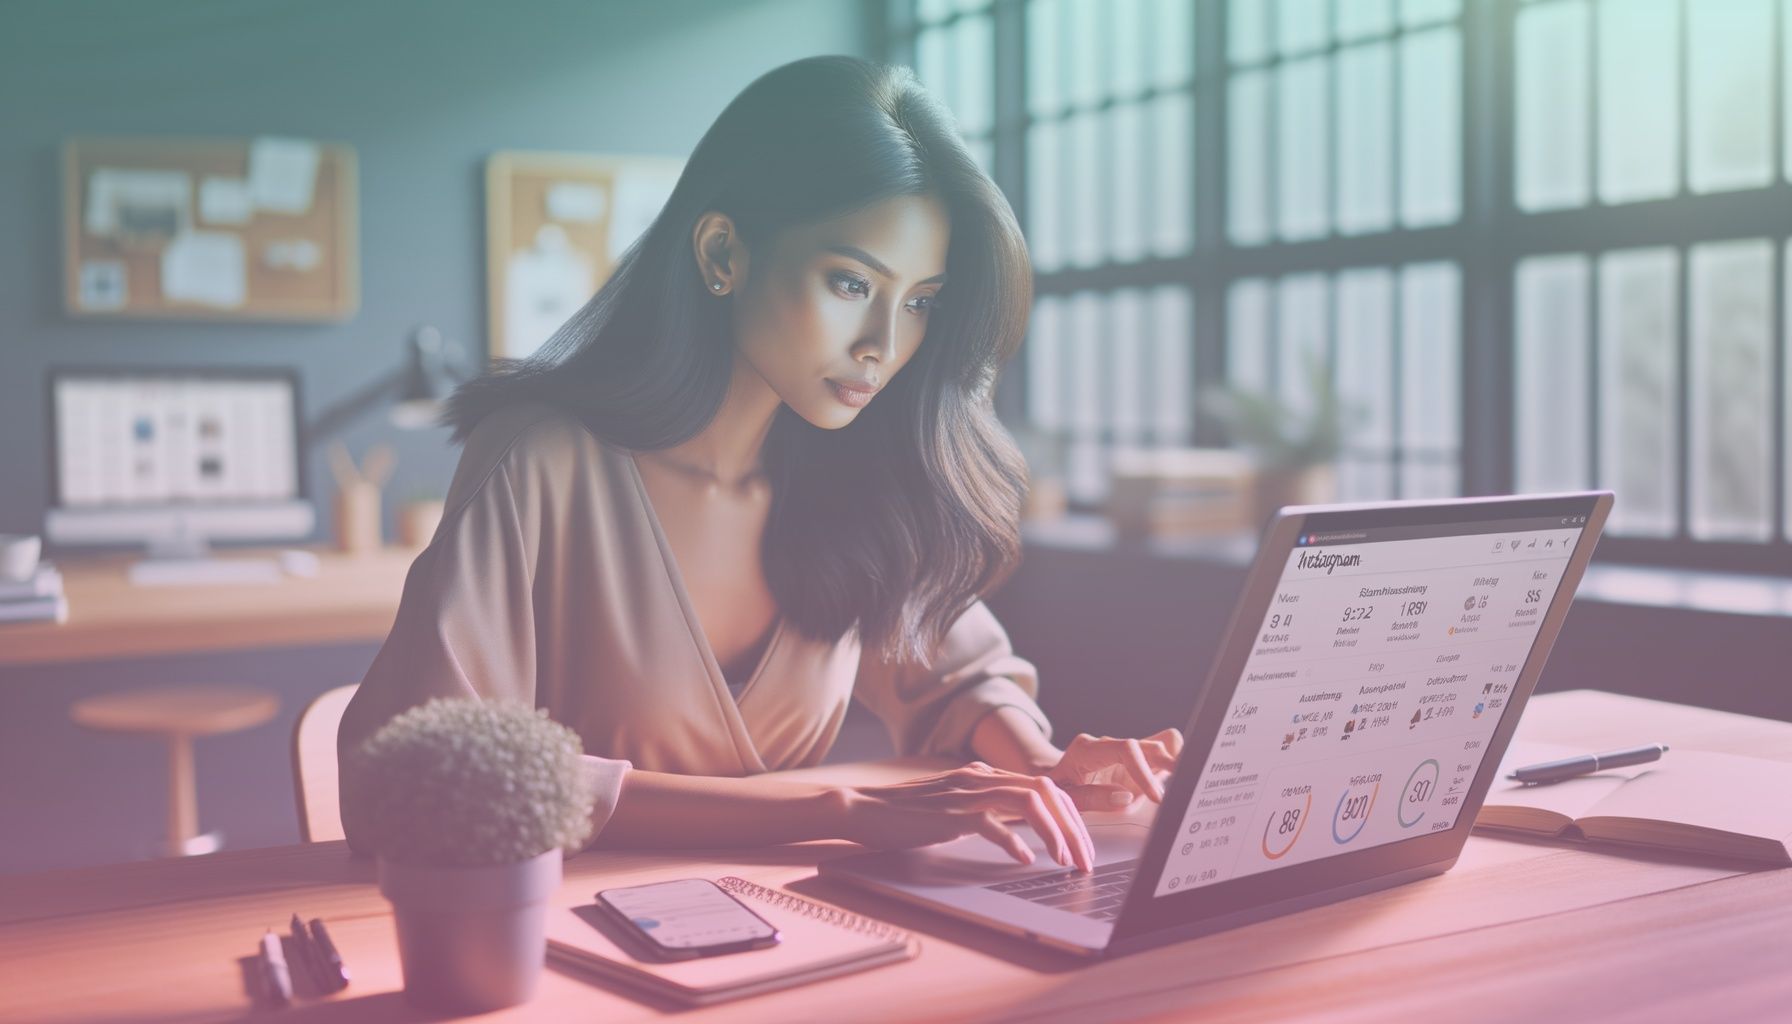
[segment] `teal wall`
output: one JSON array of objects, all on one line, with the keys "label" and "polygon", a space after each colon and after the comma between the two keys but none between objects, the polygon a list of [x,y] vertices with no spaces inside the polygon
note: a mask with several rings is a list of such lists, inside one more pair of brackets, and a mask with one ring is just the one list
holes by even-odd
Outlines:
[{"label": "teal wall", "polygon": [[[684,155],[729,99],[759,73],[797,57],[830,52],[869,54],[872,18],[862,0],[18,0],[0,0],[0,532],[38,532],[49,495],[44,373],[50,364],[288,365],[300,368],[305,406],[313,414],[399,362],[411,327],[427,321],[479,358],[485,353],[483,163],[489,152],[510,148]],[[248,136],[266,133],[335,140],[355,147],[360,168],[361,308],[347,323],[294,325],[70,320],[61,311],[58,148],[71,135]],[[456,457],[443,431],[397,432],[376,411],[341,434],[356,453],[384,437],[399,450],[399,470],[387,492],[387,512],[411,492],[444,487]],[[320,510],[319,535],[328,536],[329,473],[316,452],[307,473]]]},{"label": "teal wall", "polygon": [[[430,322],[484,358],[483,165],[494,149],[535,149],[684,155],[731,97],[759,73],[806,54],[870,52],[867,9],[860,0],[503,0],[0,0],[0,532],[37,532],[48,496],[43,372],[50,364],[291,365],[301,370],[306,407],[313,414],[399,362],[411,326]],[[263,133],[316,137],[353,145],[360,169],[361,310],[346,324],[302,325],[74,321],[60,312],[58,148],[71,135],[249,136]],[[378,645],[355,645],[0,669],[0,780],[0,865],[0,873],[124,860],[147,855],[165,815],[165,753],[153,739],[89,734],[68,722],[68,704],[84,695],[137,685],[228,682],[261,686],[281,696],[281,716],[257,730],[201,741],[196,751],[202,828],[223,830],[233,849],[297,841],[288,748],[297,712],[322,690],[360,678]],[[445,486],[457,456],[442,430],[400,433],[374,412],[342,435],[356,452],[386,438],[400,451],[387,509],[414,488]],[[308,471],[328,535],[328,471],[315,455]]]}]

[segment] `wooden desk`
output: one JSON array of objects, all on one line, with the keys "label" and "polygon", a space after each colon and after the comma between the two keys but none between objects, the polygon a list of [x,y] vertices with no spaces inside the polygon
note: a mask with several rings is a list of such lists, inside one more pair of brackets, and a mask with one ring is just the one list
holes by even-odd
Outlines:
[{"label": "wooden desk", "polygon": [[[315,549],[321,563],[315,577],[289,576],[276,583],[134,586],[125,575],[135,555],[60,562],[70,607],[69,622],[18,624],[0,627],[0,667],[160,654],[239,650],[273,646],[383,640],[390,630],[415,549],[390,548],[366,557],[351,557],[331,550]],[[228,551],[220,557],[268,555],[264,552]]]},{"label": "wooden desk", "polygon": [[[1783,943],[1792,896],[1792,871],[1748,872],[1734,865],[1536,845],[1476,836],[1452,872],[1394,890],[1111,961],[1089,965],[874,897],[826,885],[811,877],[819,860],[853,850],[841,843],[685,856],[628,852],[589,853],[568,860],[563,899],[585,899],[598,886],[726,871],[877,915],[921,933],[924,951],[915,961],[677,1016],[689,1021],[1182,1020],[1462,1021],[1467,1020],[1784,1020],[1792,989]],[[367,862],[350,861],[342,843],[324,843],[0,879],[0,1019],[24,1021],[228,1019],[251,1012],[237,960],[252,955],[258,936],[296,911],[327,919],[356,980],[342,994],[279,1011],[282,1020],[425,1020],[403,1001],[392,923]],[[1522,738],[1611,746],[1644,736],[1684,748],[1706,747],[1792,760],[1792,725],[1582,690],[1536,698],[1520,731]],[[534,1002],[494,1016],[506,1019],[638,1021],[663,1018],[663,1010],[550,969]],[[923,765],[885,762],[791,773],[848,780],[904,777]]]}]

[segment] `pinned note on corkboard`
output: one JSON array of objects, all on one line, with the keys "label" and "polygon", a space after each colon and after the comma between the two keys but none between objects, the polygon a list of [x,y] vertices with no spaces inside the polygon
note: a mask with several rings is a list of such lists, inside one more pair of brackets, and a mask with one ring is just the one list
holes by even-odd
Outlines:
[{"label": "pinned note on corkboard", "polygon": [[64,305],[70,316],[91,317],[308,321],[343,321],[354,315],[359,303],[357,176],[354,152],[347,146],[281,136],[237,140],[88,138],[69,140],[62,149]]},{"label": "pinned note on corkboard", "polygon": [[675,185],[684,163],[678,158],[544,153],[509,151],[491,155],[487,165],[487,251],[490,351],[493,358],[523,358],[531,355],[606,282],[620,258],[658,216]]}]

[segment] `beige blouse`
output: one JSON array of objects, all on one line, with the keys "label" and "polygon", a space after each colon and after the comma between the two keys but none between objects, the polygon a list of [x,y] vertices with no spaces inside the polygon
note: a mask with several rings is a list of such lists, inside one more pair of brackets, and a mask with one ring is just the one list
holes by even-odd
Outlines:
[{"label": "beige blouse", "polygon": [[[1035,667],[1013,654],[1007,635],[982,601],[974,604],[956,621],[927,665],[887,664],[850,635],[834,643],[807,640],[781,622],[736,700],[705,638],[631,452],[595,438],[576,418],[546,405],[529,404],[494,413],[470,435],[451,483],[441,527],[408,572],[396,621],[343,718],[337,741],[340,759],[392,717],[435,696],[510,698],[540,706],[580,735],[597,798],[593,812],[600,824],[614,808],[628,769],[735,777],[817,764],[834,742],[851,697],[857,696],[886,723],[900,752],[964,756],[976,721],[997,706],[1019,707],[1049,736],[1051,727],[1036,703]],[[342,775],[344,826],[350,845],[362,850],[349,792],[353,780]]]}]

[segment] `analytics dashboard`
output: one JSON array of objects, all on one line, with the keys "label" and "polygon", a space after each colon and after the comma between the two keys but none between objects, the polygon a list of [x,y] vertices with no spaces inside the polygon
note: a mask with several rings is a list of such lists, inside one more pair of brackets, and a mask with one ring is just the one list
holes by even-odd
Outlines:
[{"label": "analytics dashboard", "polygon": [[1584,515],[1508,522],[1389,528],[1299,536],[1284,566],[1154,891],[1155,897],[1453,828],[1583,529]]}]

